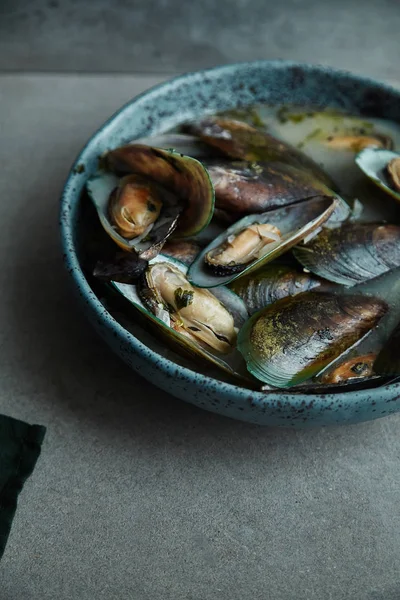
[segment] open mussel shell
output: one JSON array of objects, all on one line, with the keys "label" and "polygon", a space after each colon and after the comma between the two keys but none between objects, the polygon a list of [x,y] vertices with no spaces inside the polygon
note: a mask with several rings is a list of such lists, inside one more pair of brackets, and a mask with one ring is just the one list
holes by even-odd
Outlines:
[{"label": "open mussel shell", "polygon": [[310,197],[321,195],[334,195],[330,189],[310,172],[291,165],[277,162],[259,163],[240,161],[230,162],[219,159],[204,162],[209,174],[215,190],[215,206],[218,211],[223,211],[231,216],[231,222],[249,214],[258,213],[289,205]]},{"label": "open mussel shell", "polygon": [[110,151],[104,156],[104,162],[108,169],[118,174],[125,173],[137,174],[156,182],[175,197],[178,203],[183,204],[183,211],[178,220],[175,235],[179,237],[192,237],[206,227],[212,218],[214,207],[214,190],[207,171],[201,163],[195,159],[176,152],[139,144],[129,144]]},{"label": "open mussel shell", "polygon": [[318,293],[308,292],[297,296],[285,298],[254,314],[240,330],[238,338],[238,348],[246,361],[249,372],[257,378],[266,383],[277,387],[291,387],[315,376],[340,355],[355,344],[375,326],[387,311],[387,305],[379,299],[358,295],[337,296],[330,293]]},{"label": "open mussel shell", "polygon": [[166,240],[172,234],[176,227],[183,207],[174,203],[171,195],[165,191],[162,195],[165,201],[168,194],[168,201],[163,203],[158,217],[154,223],[149,225],[140,235],[132,238],[125,237],[119,232],[110,215],[110,203],[113,203],[115,193],[125,181],[110,173],[99,172],[87,181],[87,191],[97,211],[101,223],[104,229],[114,242],[124,250],[138,253],[141,258],[148,260],[158,254]]},{"label": "open mussel shell", "polygon": [[304,170],[312,172],[316,178],[333,190],[337,187],[331,179],[316,162],[296,148],[285,142],[274,137],[269,134],[241,121],[226,119],[219,117],[207,117],[202,120],[185,124],[184,131],[199,137],[205,143],[232,159],[254,162],[267,162],[272,161],[290,164]]},{"label": "open mussel shell", "polygon": [[400,154],[390,150],[371,148],[366,148],[358,154],[355,160],[359,167],[369,179],[385,192],[400,202]]},{"label": "open mussel shell", "polygon": [[330,281],[350,286],[372,279],[400,266],[400,227],[396,225],[381,225],[366,223],[347,223],[336,229],[324,229],[313,239],[296,247],[293,252],[297,260],[308,270],[317,275]]},{"label": "open mussel shell", "polygon": [[[188,277],[193,284],[199,287],[214,287],[232,282],[239,277],[256,269],[279,256],[319,229],[326,220],[333,214],[338,201],[330,197],[321,196],[309,199],[303,202],[257,215],[250,215],[238,221],[215,239],[203,250],[189,268]],[[258,226],[271,225],[271,239],[276,239],[263,246],[259,253],[259,257],[248,260],[249,254],[246,256],[241,254],[242,249],[236,242],[242,232]],[[235,259],[227,263],[218,264],[218,252],[232,243],[237,245],[234,247]],[[214,258],[214,264],[210,264],[210,256]],[[227,253],[223,249],[224,255],[225,258]],[[266,236],[266,240],[270,239]]]},{"label": "open mussel shell", "polygon": [[[195,290],[188,283],[186,277],[186,266],[170,257],[160,254],[151,261],[140,283],[136,285],[128,285],[112,281],[113,287],[120,293],[155,326],[160,335],[170,343],[171,348],[215,366],[239,380],[248,381],[243,359],[236,349],[236,339],[237,331],[247,319],[248,314],[244,305],[239,297],[229,290],[220,291],[219,299],[207,290]],[[151,273],[151,267],[167,265],[167,270],[172,276],[172,289],[169,285],[170,281],[159,281],[161,271]],[[205,305],[201,307],[201,315],[192,312],[203,300]],[[193,297],[199,292],[200,296]],[[217,329],[212,331],[213,326]]]},{"label": "open mussel shell", "polygon": [[245,276],[241,277],[230,284],[230,288],[241,297],[245,304],[250,315],[275,302],[283,298],[310,291],[326,291],[330,284],[319,278],[287,265],[274,263],[266,265],[255,272]]}]

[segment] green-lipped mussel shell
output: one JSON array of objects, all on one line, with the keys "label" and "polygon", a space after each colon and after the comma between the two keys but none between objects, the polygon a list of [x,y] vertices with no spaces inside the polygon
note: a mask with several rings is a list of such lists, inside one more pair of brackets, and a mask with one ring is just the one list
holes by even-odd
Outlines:
[{"label": "green-lipped mussel shell", "polygon": [[175,196],[179,202],[183,203],[184,209],[178,221],[175,236],[180,237],[190,237],[195,235],[207,226],[212,217],[214,208],[214,190],[207,171],[201,163],[195,159],[176,152],[139,144],[131,144],[109,151],[104,158],[104,162],[109,169],[117,173],[130,173],[139,174],[156,182]]},{"label": "green-lipped mussel shell", "polygon": [[354,223],[348,223],[339,228],[329,230],[325,229],[316,237],[306,244],[302,244],[296,247],[293,252],[298,261],[307,269],[313,273],[330,281],[350,286],[372,279],[400,266],[400,227],[396,225],[385,225]]},{"label": "green-lipped mussel shell", "polygon": [[[253,383],[247,378],[243,358],[235,348],[229,355],[223,355],[198,343],[193,339],[173,329],[144,305],[137,286],[113,282],[110,284],[143,315],[153,324],[163,339],[167,340],[172,349],[190,356],[196,360],[200,359],[204,363],[211,364],[244,383]],[[248,315],[245,307],[240,298],[228,289],[224,292],[221,288],[218,299],[233,316],[236,328],[240,328],[246,320]],[[181,273],[186,274],[187,266],[174,259],[160,254],[149,263],[167,262],[180,269]]]},{"label": "green-lipped mussel shell", "polygon": [[255,162],[267,162],[272,161],[281,162],[295,166],[313,173],[316,178],[332,189],[337,189],[336,185],[317,163],[299,150],[289,144],[270,135],[244,122],[216,117],[207,117],[199,121],[186,124],[184,130],[196,136],[231,159]]},{"label": "green-lipped mussel shell", "polygon": [[297,296],[285,298],[254,314],[240,330],[238,338],[238,348],[245,360],[250,373],[265,383],[278,387],[291,387],[316,375],[326,366],[357,342],[375,326],[387,311],[387,305],[379,299],[357,295],[336,296],[332,294],[308,292]]},{"label": "green-lipped mussel shell", "polygon": [[328,284],[319,278],[286,265],[272,264],[263,267],[259,270],[246,276],[240,278],[230,284],[230,288],[241,297],[245,304],[250,315],[275,302],[283,298],[318,289],[325,290]]},{"label": "green-lipped mussel shell", "polygon": [[[259,268],[264,264],[271,261],[290,249],[319,228],[332,215],[339,202],[331,197],[316,197],[303,202],[257,215],[250,215],[238,221],[215,239],[203,250],[189,268],[188,275],[189,281],[194,285],[200,287],[214,287],[232,282],[239,277]],[[206,254],[224,243],[227,238],[238,233],[247,227],[257,223],[268,223],[277,227],[281,233],[281,240],[269,244],[269,250],[260,258],[255,259],[251,262],[243,265],[240,270],[235,266],[234,272],[229,267],[225,269],[225,273],[218,275],[211,271],[205,260]]]},{"label": "green-lipped mussel shell", "polygon": [[387,166],[390,161],[396,158],[400,158],[400,154],[389,150],[372,148],[366,148],[357,155],[355,160],[357,165],[372,182],[385,192],[398,201],[400,201],[400,192],[394,189],[391,182],[390,177],[387,172]]},{"label": "green-lipped mussel shell", "polygon": [[104,229],[113,241],[124,250],[137,252],[142,259],[149,260],[158,254],[165,242],[175,229],[183,208],[179,204],[170,203],[171,199],[171,194],[167,191],[168,201],[163,206],[159,217],[153,225],[141,235],[132,239],[126,239],[117,231],[110,220],[109,209],[110,196],[119,185],[120,180],[115,174],[100,172],[90,178],[87,182],[87,191],[96,209],[100,221]]}]

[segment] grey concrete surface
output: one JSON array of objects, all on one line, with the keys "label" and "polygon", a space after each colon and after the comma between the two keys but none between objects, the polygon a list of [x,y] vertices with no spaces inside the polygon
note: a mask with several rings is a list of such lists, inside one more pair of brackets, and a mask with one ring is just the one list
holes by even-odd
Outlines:
[{"label": "grey concrete surface", "polygon": [[9,544],[0,567],[0,600],[377,600],[397,600],[400,596],[400,415],[357,426],[294,432],[251,426],[212,415],[170,397],[131,373],[97,338],[75,306],[61,263],[57,226],[58,196],[69,165],[89,134],[125,100],[155,82],[149,77],[63,76],[0,76],[0,204],[0,412],[49,427],[42,455],[22,494]]},{"label": "grey concrete surface", "polygon": [[223,63],[264,58],[282,58],[321,63],[383,78],[398,76],[400,4],[397,0],[240,0],[204,0],[200,1],[164,0],[43,0],[1,0],[0,5],[0,70],[43,70],[64,71],[181,72]]}]

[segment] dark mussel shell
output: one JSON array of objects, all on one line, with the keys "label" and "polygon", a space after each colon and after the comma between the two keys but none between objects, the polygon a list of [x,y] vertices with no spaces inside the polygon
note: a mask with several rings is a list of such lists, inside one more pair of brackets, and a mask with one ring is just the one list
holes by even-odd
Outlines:
[{"label": "dark mussel shell", "polygon": [[285,298],[254,314],[240,330],[238,340],[238,348],[246,361],[248,370],[257,378],[266,383],[278,387],[291,387],[315,376],[370,331],[386,313],[388,308],[386,303],[376,298],[357,295],[338,296],[324,292],[318,293],[308,292],[297,296]]},{"label": "dark mussel shell", "polygon": [[189,123],[184,125],[184,130],[199,137],[203,141],[232,159],[254,162],[267,162],[272,161],[285,163],[313,173],[315,177],[332,189],[336,189],[336,185],[318,164],[299,150],[287,143],[272,136],[264,131],[259,130],[244,122],[216,117],[207,117],[199,121]]},{"label": "dark mussel shell", "polygon": [[[182,205],[174,201],[172,195],[166,189],[163,195],[163,203],[157,219],[137,237],[123,237],[116,227],[110,212],[110,204],[114,201],[116,189],[119,187],[121,180],[113,174],[109,173],[98,172],[87,181],[87,191],[96,209],[101,224],[111,239],[124,250],[138,253],[144,260],[149,260],[158,254],[165,241],[175,230],[183,209]],[[124,219],[129,214],[124,213]],[[161,190],[157,184],[157,191]],[[124,210],[123,206],[119,209]]]},{"label": "dark mussel shell", "polygon": [[112,259],[104,260],[99,260],[96,264],[93,273],[94,276],[100,280],[109,282],[114,281],[121,283],[131,284],[137,282],[146,269],[149,262],[139,257],[136,253],[126,252],[117,252]]},{"label": "dark mussel shell", "polygon": [[[212,347],[206,344],[202,344],[198,337],[194,338],[181,321],[185,320],[188,326],[188,315],[181,315],[182,319],[175,320],[170,312],[174,312],[174,308],[164,304],[164,294],[150,283],[153,278],[147,268],[137,284],[127,284],[115,282],[110,282],[114,289],[132,305],[148,320],[148,324],[153,327],[158,339],[166,346],[185,356],[190,356],[195,363],[199,360],[210,367],[215,366],[224,371],[237,382],[252,386],[252,380],[247,376],[243,359],[239,353],[234,350],[230,353],[222,356],[219,351],[214,351]],[[222,295],[214,298],[220,315],[220,302],[233,317],[235,330],[242,325],[248,316],[244,305],[239,297],[229,290],[220,288]],[[184,276],[187,269],[185,265],[169,257],[160,254],[150,262],[148,266],[153,266],[158,263],[166,263]],[[174,302],[178,301],[180,307],[190,306],[190,293],[188,294],[182,289],[173,294]],[[215,311],[210,310],[210,324],[215,316]],[[182,282],[186,288],[185,277]],[[236,331],[231,334],[236,338]],[[221,326],[219,318],[216,323]]]},{"label": "dark mussel shell", "polygon": [[296,258],[304,267],[313,273],[330,281],[350,286],[372,279],[400,266],[400,227],[396,225],[385,225],[354,223],[348,223],[337,229],[323,229],[321,233],[308,243],[297,246],[293,251]]},{"label": "dark mussel shell", "polygon": [[193,240],[168,240],[164,246],[162,251],[163,255],[169,256],[178,260],[184,264],[188,266],[193,262],[203,247],[197,242]]},{"label": "dark mussel shell", "polygon": [[236,280],[230,284],[230,288],[242,298],[248,310],[250,315],[275,302],[288,296],[292,296],[313,290],[325,290],[332,285],[312,275],[283,264],[270,264],[263,267],[259,270]]},{"label": "dark mussel shell", "polygon": [[311,173],[288,164],[274,162],[264,163],[252,163],[243,161],[231,162],[220,160],[203,161],[208,171],[215,190],[215,208],[228,217],[226,220],[234,221],[248,214],[260,213],[283,206],[287,206],[313,196],[324,195],[333,195],[330,189]]}]

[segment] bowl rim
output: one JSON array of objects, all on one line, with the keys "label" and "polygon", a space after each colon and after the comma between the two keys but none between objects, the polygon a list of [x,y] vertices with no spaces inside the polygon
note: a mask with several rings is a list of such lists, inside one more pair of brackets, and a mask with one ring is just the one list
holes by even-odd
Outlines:
[{"label": "bowl rim", "polygon": [[177,377],[177,374],[188,383],[200,387],[205,387],[216,393],[223,392],[239,401],[248,402],[250,397],[253,405],[274,407],[283,403],[294,409],[318,404],[321,409],[329,406],[327,400],[343,397],[350,401],[361,400],[367,394],[369,400],[388,401],[400,387],[400,383],[394,383],[379,387],[360,390],[338,392],[334,394],[327,392],[308,394],[294,393],[282,388],[267,393],[253,390],[222,381],[179,364],[152,349],[124,328],[106,309],[92,290],[80,266],[75,246],[73,230],[73,212],[79,200],[75,187],[78,177],[84,182],[87,176],[77,167],[85,164],[96,141],[105,136],[116,119],[121,117],[126,110],[148,98],[157,95],[159,91],[165,92],[181,83],[187,84],[192,80],[209,75],[223,75],[236,70],[257,69],[264,68],[270,70],[297,68],[316,73],[328,73],[338,78],[348,78],[359,84],[379,87],[380,91],[400,96],[400,90],[387,83],[348,71],[317,64],[285,60],[255,60],[220,65],[205,69],[183,73],[150,87],[125,103],[110,116],[90,137],[82,148],[71,166],[63,186],[60,203],[60,229],[64,263],[82,299],[96,315],[98,322],[116,336],[139,356],[146,358],[168,377]]}]

